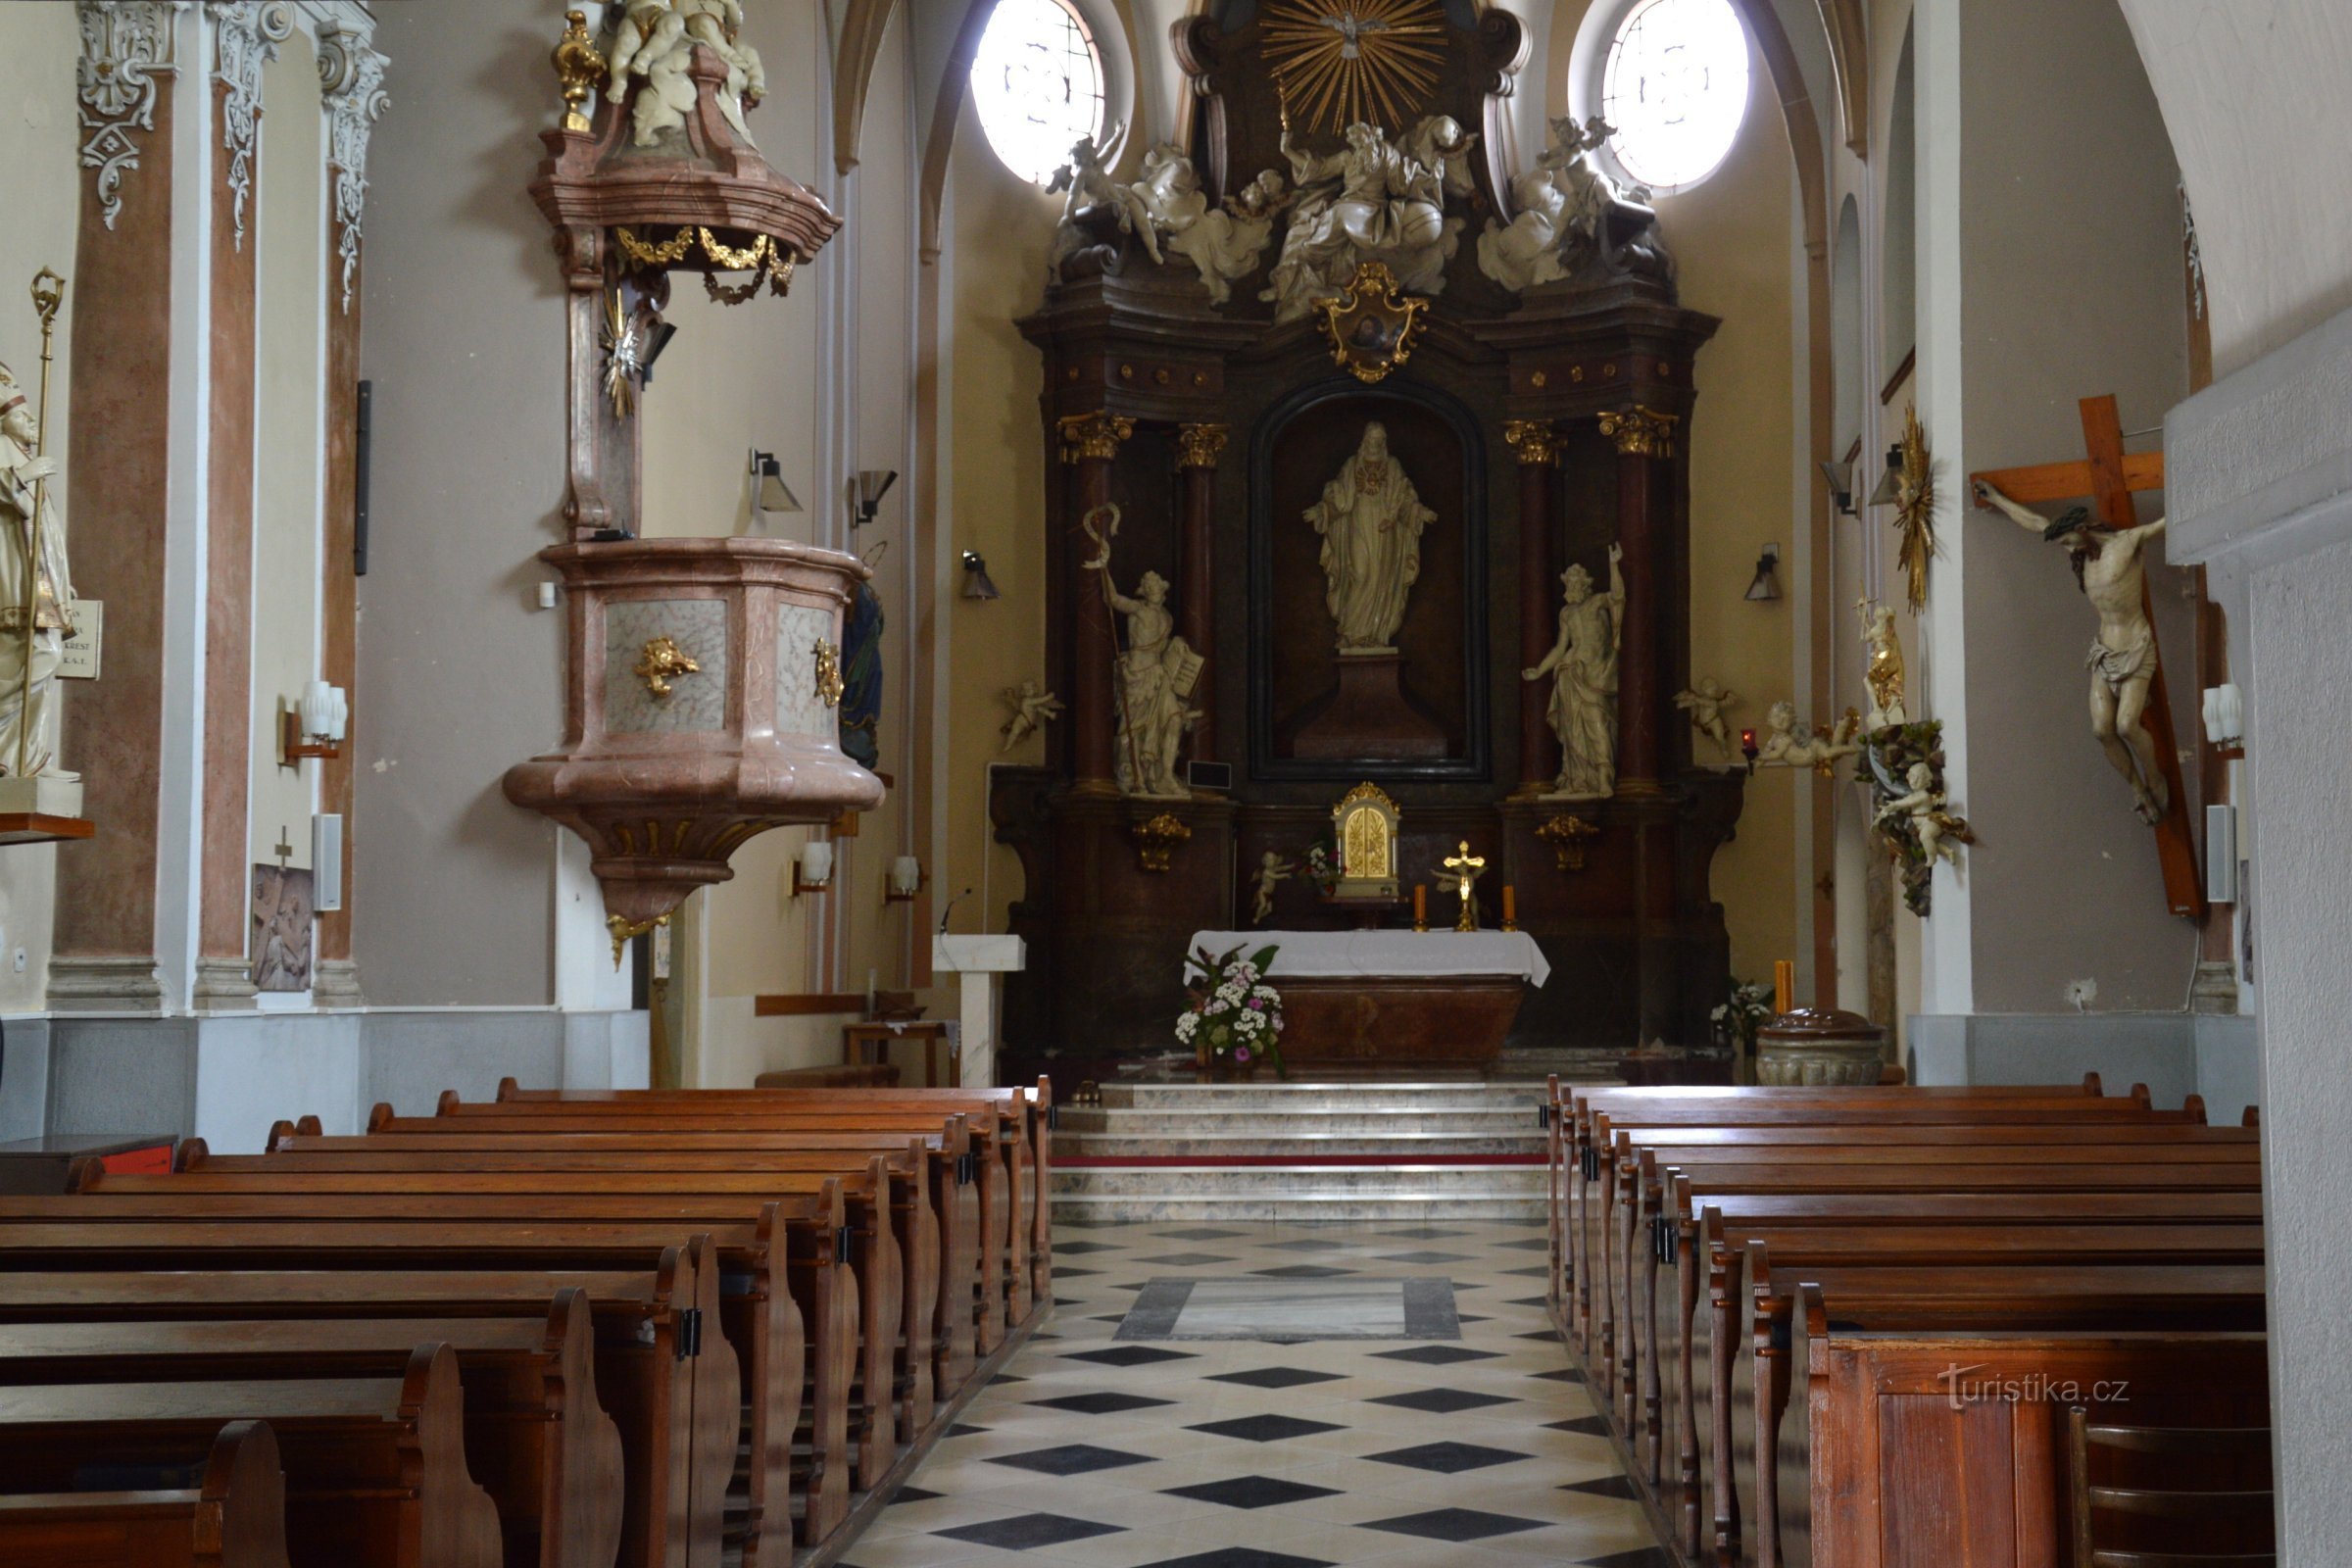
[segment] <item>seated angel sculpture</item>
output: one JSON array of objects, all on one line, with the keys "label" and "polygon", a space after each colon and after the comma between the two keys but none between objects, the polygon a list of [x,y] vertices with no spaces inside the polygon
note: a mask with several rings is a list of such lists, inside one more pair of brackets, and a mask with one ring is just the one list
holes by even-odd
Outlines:
[{"label": "seated angel sculpture", "polygon": [[1146,153],[1143,179],[1127,187],[1149,215],[1149,226],[1165,239],[1165,249],[1193,263],[1214,305],[1229,303],[1232,283],[1253,271],[1271,237],[1273,216],[1282,204],[1285,180],[1271,169],[1220,208],[1211,207],[1191,159],[1174,143],[1161,143]]},{"label": "seated angel sculpture", "polygon": [[[1647,204],[1651,194],[1643,187],[1622,185],[1595,162],[1594,154],[1616,130],[1597,114],[1581,124],[1567,116],[1549,122],[1549,143],[1535,169],[1512,179],[1510,189],[1517,214],[1507,225],[1490,220],[1478,245],[1482,272],[1514,292],[1569,275],[1600,250],[1609,209],[1618,202]],[[1639,243],[1654,249],[1653,239]]]},{"label": "seated angel sculpture", "polygon": [[1051,192],[1067,192],[1048,267],[1055,281],[1065,280],[1065,268],[1072,258],[1099,243],[1098,236],[1088,228],[1081,216],[1101,207],[1114,214],[1119,232],[1136,234],[1152,263],[1163,261],[1158,226],[1140,186],[1120,185],[1108,174],[1093,135],[1082,135],[1072,148],[1070,162],[1057,171],[1047,188]]}]

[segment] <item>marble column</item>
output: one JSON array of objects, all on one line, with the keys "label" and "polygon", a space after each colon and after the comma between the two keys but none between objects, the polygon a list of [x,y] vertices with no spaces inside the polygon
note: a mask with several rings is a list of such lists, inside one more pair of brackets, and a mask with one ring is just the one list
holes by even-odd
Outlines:
[{"label": "marble column", "polygon": [[1618,540],[1625,590],[1621,629],[1618,787],[1622,794],[1656,794],[1660,775],[1659,613],[1656,563],[1658,510],[1672,501],[1670,464],[1676,416],[1640,407],[1599,416],[1600,431],[1613,441],[1618,457]]},{"label": "marble column", "polygon": [[163,4],[81,5],[80,109],[85,135],[79,222],[68,307],[73,313],[74,416],[66,435],[66,466],[73,476],[76,591],[106,605],[105,679],[77,685],[65,705],[60,762],[84,775],[84,813],[97,821],[97,836],[60,855],[49,1005],[56,1010],[158,1010],[164,1001],[156,967],[164,689],[167,530],[172,505],[170,466],[174,151],[179,31],[173,7]]},{"label": "marble column", "polygon": [[292,29],[292,16],[281,6],[250,5],[210,8],[206,16],[214,33],[214,118],[220,133],[211,144],[208,374],[211,381],[206,476],[205,672],[198,940],[191,1004],[202,1009],[251,1008],[256,1003],[248,956],[249,827],[257,394],[258,191],[261,183],[260,130],[263,70]]},{"label": "marble column", "polygon": [[[355,559],[358,471],[357,430],[361,333],[361,246],[368,144],[373,123],[387,106],[385,57],[372,48],[370,37],[337,24],[320,28],[319,57],[323,106],[327,112],[332,248],[326,332],[328,408],[325,481],[322,679],[356,693],[357,590]],[[365,706],[355,705],[341,757],[320,762],[320,810],[343,815],[343,909],[319,913],[313,991],[315,1002],[321,1006],[359,1005],[363,999],[351,946],[357,827],[353,811],[359,737],[369,722]]]},{"label": "marble column", "polygon": [[1216,423],[1182,424],[1178,433],[1182,529],[1180,633],[1194,651],[1209,661],[1190,702],[1200,715],[1192,730],[1190,754],[1194,760],[1214,760],[1216,752],[1215,662],[1213,653],[1215,613],[1213,531],[1216,467],[1229,437],[1226,425]]},{"label": "marble column", "polygon": [[1115,627],[1099,573],[1084,568],[1100,549],[1082,525],[1090,510],[1110,503],[1112,466],[1122,443],[1133,434],[1133,419],[1097,412],[1065,417],[1059,422],[1062,461],[1068,470],[1066,516],[1068,612],[1072,618],[1072,769],[1074,789],[1083,794],[1115,794],[1113,664],[1117,651]]},{"label": "marble column", "polygon": [[[1520,660],[1523,668],[1534,668],[1545,658],[1556,636],[1554,556],[1555,474],[1559,446],[1547,420],[1513,419],[1505,422],[1503,436],[1519,457],[1519,576]],[[1520,769],[1517,797],[1533,798],[1552,789],[1560,769],[1559,744],[1548,723],[1550,681],[1520,681]]]}]

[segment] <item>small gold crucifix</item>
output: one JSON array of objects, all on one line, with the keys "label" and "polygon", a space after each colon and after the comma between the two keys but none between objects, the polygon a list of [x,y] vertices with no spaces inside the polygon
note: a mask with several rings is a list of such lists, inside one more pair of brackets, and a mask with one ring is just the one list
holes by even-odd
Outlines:
[{"label": "small gold crucifix", "polygon": [[281,871],[286,868],[289,859],[294,851],[287,828],[281,825],[279,841],[273,848]]},{"label": "small gold crucifix", "polygon": [[1466,840],[1460,841],[1456,855],[1442,861],[1443,867],[1456,878],[1461,909],[1455,930],[1459,932],[1474,932],[1479,929],[1474,891],[1474,882],[1487,866],[1486,858],[1471,856]]}]

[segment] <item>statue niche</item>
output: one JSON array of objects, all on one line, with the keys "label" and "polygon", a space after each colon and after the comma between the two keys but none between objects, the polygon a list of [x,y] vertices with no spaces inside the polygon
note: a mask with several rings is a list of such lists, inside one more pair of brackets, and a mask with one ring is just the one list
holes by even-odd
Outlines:
[{"label": "statue niche", "polygon": [[1483,550],[1484,513],[1476,497],[1480,463],[1476,433],[1458,428],[1445,394],[1401,380],[1373,393],[1325,392],[1271,416],[1252,486],[1257,557],[1251,595],[1261,630],[1251,641],[1252,703],[1265,710],[1268,733],[1254,765],[1277,776],[1335,779],[1372,762],[1411,764],[1409,772],[1451,774],[1467,766],[1480,737],[1470,714],[1485,676],[1477,667],[1477,559]]}]

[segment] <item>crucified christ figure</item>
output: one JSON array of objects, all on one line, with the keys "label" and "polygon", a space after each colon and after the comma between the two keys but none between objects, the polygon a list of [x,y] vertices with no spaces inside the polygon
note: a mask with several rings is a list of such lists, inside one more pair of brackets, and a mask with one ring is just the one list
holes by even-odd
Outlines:
[{"label": "crucified christ figure", "polygon": [[2064,543],[2081,589],[2099,613],[2099,629],[2085,662],[2091,675],[2089,702],[2093,731],[2113,764],[2134,791],[2137,814],[2152,825],[2161,820],[2170,806],[2169,788],[2152,738],[2141,722],[2158,663],[2156,637],[2146,612],[2144,546],[2165,528],[2164,518],[2124,530],[2094,519],[2085,508],[2073,507],[2054,521],[2020,505],[1985,482],[1972,485],[1978,506],[1996,510],[2048,542]]}]

